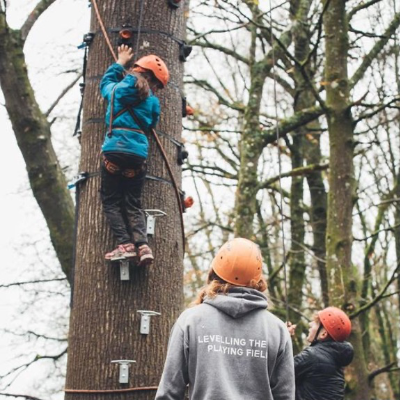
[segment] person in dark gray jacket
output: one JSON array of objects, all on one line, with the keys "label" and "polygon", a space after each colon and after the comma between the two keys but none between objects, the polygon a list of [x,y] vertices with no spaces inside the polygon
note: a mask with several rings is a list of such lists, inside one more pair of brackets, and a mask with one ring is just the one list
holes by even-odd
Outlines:
[{"label": "person in dark gray jacket", "polygon": [[294,400],[295,391],[294,370],[291,339],[285,324],[267,310],[267,299],[263,293],[266,289],[266,282],[262,275],[262,258],[258,245],[246,239],[237,238],[224,244],[213,260],[206,285],[200,292],[194,306],[183,312],[175,323],[171,335],[164,369],[155,400],[184,400],[187,385],[189,390],[189,400]]},{"label": "person in dark gray jacket", "polygon": [[[353,358],[353,347],[349,342],[345,341],[351,333],[351,322],[347,315],[341,310],[335,307],[329,307],[318,312],[311,321],[307,340],[311,345],[294,357],[296,385],[296,400],[343,400],[345,387],[344,372],[344,367],[350,364]],[[289,324],[288,330],[293,335],[296,326]]]}]

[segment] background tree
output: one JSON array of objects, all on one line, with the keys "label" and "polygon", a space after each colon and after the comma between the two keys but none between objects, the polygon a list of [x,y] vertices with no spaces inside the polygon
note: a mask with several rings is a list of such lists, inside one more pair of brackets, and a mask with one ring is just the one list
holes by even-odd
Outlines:
[{"label": "background tree", "polygon": [[[212,13],[200,4],[194,9],[203,19],[207,16],[216,22],[201,25],[214,27],[206,31],[196,24],[196,18],[191,18],[193,39],[208,59],[215,76],[206,80],[197,72],[190,83],[207,90],[213,100],[212,116],[205,118],[207,107],[203,96],[198,122],[197,146],[201,145],[201,159],[207,159],[207,151],[225,153],[226,164],[205,162],[191,165],[193,173],[212,183],[211,174],[220,176],[228,186],[237,184],[235,203],[231,207],[236,233],[256,238],[262,245],[270,274],[270,291],[280,305],[284,299],[282,258],[289,259],[289,308],[294,315],[315,310],[329,303],[341,306],[353,314],[355,327],[353,341],[358,355],[353,365],[359,376],[349,375],[349,398],[369,398],[369,384],[376,378],[375,367],[382,372],[391,368],[379,369],[386,362],[370,352],[371,346],[361,342],[361,335],[366,336],[373,324],[359,328],[358,316],[361,322],[393,283],[397,268],[389,235],[379,239],[379,228],[372,238],[368,234],[362,243],[371,241],[375,251],[383,255],[390,265],[382,276],[381,292],[366,300],[359,290],[359,281],[369,288],[373,281],[370,273],[376,266],[364,271],[357,255],[360,250],[358,243],[352,247],[352,236],[358,232],[358,214],[352,214],[358,193],[363,194],[373,186],[381,193],[382,186],[377,175],[370,179],[364,163],[359,163],[361,153],[371,160],[373,148],[364,149],[362,139],[370,133],[369,120],[394,108],[398,97],[381,79],[379,85],[385,99],[377,100],[375,92],[367,82],[379,83],[372,77],[375,71],[383,71],[387,82],[395,79],[389,68],[383,70],[375,64],[382,59],[394,61],[389,50],[399,24],[398,14],[383,13],[380,2],[372,1],[362,5],[350,2],[332,1],[322,2],[292,2],[276,6],[271,17],[269,5],[243,1],[229,4],[217,2]],[[274,76],[277,85],[277,97],[273,91],[272,74],[262,69],[268,59],[275,61]],[[280,223],[271,224],[278,215],[277,208],[283,203],[284,231],[276,236]],[[325,189],[328,185],[324,171],[329,153],[329,205],[327,209]],[[375,205],[371,204],[359,213],[365,222],[374,213]],[[226,117],[229,113],[237,116],[237,124],[226,131]],[[234,161],[227,156],[236,139],[239,144]],[[319,273],[321,291],[315,296],[316,282],[313,278],[316,269]],[[277,171],[277,148],[283,161],[283,173]],[[325,261],[324,233],[327,222],[328,256]],[[226,73],[229,69],[222,61],[225,57],[234,65],[232,75]],[[284,232],[288,254],[283,255],[280,238]],[[363,189],[354,187],[353,162],[359,184]],[[305,176],[308,184],[308,192],[301,194]],[[235,83],[236,92],[227,91],[230,81]],[[276,116],[281,139],[276,143]],[[220,105],[222,118],[217,120],[216,104]],[[386,136],[386,131],[375,127],[376,134]],[[389,150],[393,162],[397,165],[398,156]],[[216,68],[216,53],[223,54]],[[288,105],[291,97],[294,101],[292,113]],[[229,215],[226,196],[223,209]],[[389,216],[388,225],[394,226],[394,218]],[[283,185],[282,190],[275,185],[280,179]],[[374,248],[377,241],[386,249]],[[391,199],[394,193],[389,191],[385,199]],[[220,39],[229,33],[230,41]],[[351,78],[346,77],[348,68],[352,71]],[[278,108],[277,117],[274,111],[274,100]],[[374,33],[367,31],[366,20]],[[220,228],[228,232],[229,224]],[[286,177],[291,177],[291,187],[287,182]],[[351,110],[357,115],[353,121]],[[206,221],[201,220],[200,225],[206,226]],[[262,193],[267,188],[269,196]],[[356,144],[351,138],[357,136]],[[352,230],[352,221],[357,224]],[[198,137],[209,139],[200,141]]]}]

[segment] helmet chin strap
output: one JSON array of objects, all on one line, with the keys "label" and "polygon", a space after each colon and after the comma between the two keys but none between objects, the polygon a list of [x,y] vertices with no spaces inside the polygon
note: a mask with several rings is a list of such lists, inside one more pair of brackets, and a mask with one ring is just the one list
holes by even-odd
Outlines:
[{"label": "helmet chin strap", "polygon": [[318,337],[320,333],[323,328],[323,326],[321,322],[318,328],[314,338],[311,343],[311,345],[313,345],[317,343],[318,341]]}]

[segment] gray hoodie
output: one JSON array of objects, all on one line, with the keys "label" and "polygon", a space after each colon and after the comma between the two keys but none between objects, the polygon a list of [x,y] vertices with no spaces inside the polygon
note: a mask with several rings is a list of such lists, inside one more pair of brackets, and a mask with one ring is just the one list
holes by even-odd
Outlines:
[{"label": "gray hoodie", "polygon": [[257,290],[246,288],[234,288],[226,295],[218,295],[213,299],[205,299],[204,303],[184,311],[178,319],[171,333],[164,370],[155,400],[184,400],[185,388],[189,384],[189,399],[194,400],[294,400],[295,388],[293,360],[291,339],[284,323],[266,310],[267,298]]}]

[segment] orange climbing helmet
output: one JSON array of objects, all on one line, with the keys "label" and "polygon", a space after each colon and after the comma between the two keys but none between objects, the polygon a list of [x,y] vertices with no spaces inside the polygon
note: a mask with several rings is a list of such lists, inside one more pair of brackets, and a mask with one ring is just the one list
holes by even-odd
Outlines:
[{"label": "orange climbing helmet", "polygon": [[222,246],[212,261],[211,267],[218,276],[227,282],[239,286],[248,286],[252,280],[260,281],[262,274],[262,256],[259,246],[255,243],[247,239],[241,238],[235,238]]},{"label": "orange climbing helmet", "polygon": [[135,66],[141,67],[147,70],[151,70],[157,79],[165,88],[168,82],[170,77],[168,69],[166,65],[161,58],[155,55],[148,55],[141,58],[135,62]]},{"label": "orange climbing helmet", "polygon": [[351,332],[351,322],[349,318],[341,309],[334,307],[328,307],[318,312],[318,316],[322,325],[331,337],[336,341],[340,342],[346,340],[349,336]]}]

